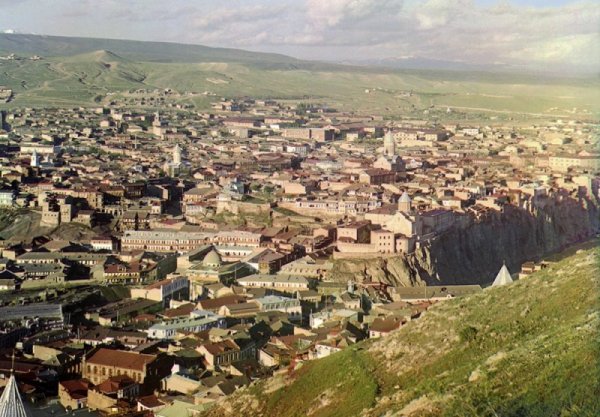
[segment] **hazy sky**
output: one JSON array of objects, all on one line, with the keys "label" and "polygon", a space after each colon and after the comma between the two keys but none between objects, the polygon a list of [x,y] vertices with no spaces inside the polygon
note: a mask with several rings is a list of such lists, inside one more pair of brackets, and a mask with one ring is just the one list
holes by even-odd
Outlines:
[{"label": "hazy sky", "polygon": [[569,1],[559,0],[255,0],[0,0],[0,30],[12,29],[20,32],[56,35],[170,41],[283,53],[301,58],[333,60],[354,60],[417,57],[483,64],[498,63],[550,68],[555,66],[589,70],[600,69],[600,0]]}]

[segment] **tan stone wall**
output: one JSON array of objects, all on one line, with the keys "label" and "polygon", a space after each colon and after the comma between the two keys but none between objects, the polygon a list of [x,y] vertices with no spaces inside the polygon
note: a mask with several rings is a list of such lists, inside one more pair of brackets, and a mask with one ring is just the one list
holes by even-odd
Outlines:
[{"label": "tan stone wall", "polygon": [[110,412],[110,409],[117,404],[117,400],[104,395],[102,393],[92,390],[88,390],[88,408],[91,410],[98,410],[106,412]]},{"label": "tan stone wall", "polygon": [[379,253],[379,250],[377,246],[372,244],[365,244],[351,243],[341,242],[337,241],[337,248],[340,253],[351,253],[364,254]]},{"label": "tan stone wall", "polygon": [[[59,384],[59,403],[65,408],[70,408],[74,410],[78,409],[78,401],[72,398],[64,388]],[[87,403],[87,400],[79,400],[84,402],[84,404]]]},{"label": "tan stone wall", "polygon": [[174,391],[179,392],[185,394],[191,394],[199,389],[202,385],[198,382],[193,381],[175,377],[176,378],[168,378],[165,384],[164,389],[168,391]]},{"label": "tan stone wall", "polygon": [[371,259],[390,258],[398,256],[397,254],[382,254],[378,252],[374,253],[353,253],[333,252],[333,260],[346,259]]}]

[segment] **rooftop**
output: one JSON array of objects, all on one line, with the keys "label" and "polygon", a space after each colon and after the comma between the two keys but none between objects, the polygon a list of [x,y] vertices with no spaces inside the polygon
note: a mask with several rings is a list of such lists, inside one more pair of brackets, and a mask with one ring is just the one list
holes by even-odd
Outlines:
[{"label": "rooftop", "polygon": [[85,362],[89,364],[94,364],[102,366],[140,371],[144,371],[146,366],[151,363],[156,359],[155,355],[144,354],[121,350],[115,350],[103,348],[100,348],[89,357]]}]

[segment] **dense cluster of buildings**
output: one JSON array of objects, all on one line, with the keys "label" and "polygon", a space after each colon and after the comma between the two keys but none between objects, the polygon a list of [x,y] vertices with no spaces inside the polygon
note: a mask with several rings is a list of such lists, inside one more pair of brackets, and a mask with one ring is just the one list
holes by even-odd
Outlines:
[{"label": "dense cluster of buildings", "polygon": [[[97,410],[111,415],[193,415],[254,380],[291,369],[299,362],[327,356],[363,339],[383,337],[416,318],[434,302],[481,291],[481,285],[453,285],[410,288],[335,274],[335,264],[344,260],[407,256],[452,229],[464,228],[510,208],[532,212],[554,200],[598,200],[600,155],[580,150],[597,142],[597,126],[579,121],[549,121],[539,125],[510,125],[505,122],[474,126],[409,119],[390,121],[378,116],[339,112],[326,106],[285,104],[272,100],[245,99],[216,101],[210,114],[181,109],[159,113],[116,108],[22,109],[2,113],[0,136],[0,205],[13,223],[12,234],[0,242],[0,348],[0,369],[10,370],[9,348],[17,351],[14,369],[17,380],[28,387],[27,397],[57,396],[64,408]],[[505,265],[493,283],[504,286],[513,280]],[[528,272],[542,266],[527,265]]]}]

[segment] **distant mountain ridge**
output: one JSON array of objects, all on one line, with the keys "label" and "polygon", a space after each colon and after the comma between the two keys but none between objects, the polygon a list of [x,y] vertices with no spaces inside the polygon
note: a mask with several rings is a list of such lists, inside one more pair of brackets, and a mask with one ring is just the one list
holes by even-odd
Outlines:
[{"label": "distant mountain ridge", "polygon": [[[376,114],[403,113],[418,117],[433,106],[467,111],[522,112],[566,117],[575,110],[586,115],[600,114],[600,79],[544,77],[530,74],[491,72],[479,70],[444,70],[431,63],[428,69],[403,69],[349,65],[296,59],[285,55],[186,44],[4,33],[0,35],[0,66],[0,85],[12,89],[13,95],[9,103],[0,103],[0,107],[96,105],[114,103],[129,105],[136,100],[128,96],[135,90],[171,89],[181,94],[177,99],[180,103],[206,109],[210,107],[211,97],[246,97],[320,101],[342,110],[364,111]],[[10,53],[22,59],[8,59]]]},{"label": "distant mountain ridge", "polygon": [[372,66],[394,69],[441,69],[457,71],[514,71],[518,68],[505,64],[477,64],[460,61],[454,61],[448,60],[427,58],[419,56],[408,56],[406,57],[391,57],[376,59],[344,60],[339,63],[349,65]]},{"label": "distant mountain ridge", "polygon": [[393,57],[378,59],[367,59],[345,60],[337,62],[298,59],[284,54],[258,52],[232,48],[211,47],[202,45],[166,42],[58,36],[12,33],[0,33],[0,54],[35,55],[47,57],[66,57],[85,54],[101,50],[109,51],[130,61],[169,63],[187,63],[228,62],[254,66],[263,69],[336,71],[385,72],[404,70],[413,70],[458,72],[515,73],[532,79],[536,77],[553,75],[551,70],[544,74],[530,74],[525,68],[504,64],[476,64],[415,56],[407,57]]},{"label": "distant mountain ridge", "polygon": [[229,62],[253,65],[266,68],[294,69],[299,68],[311,69],[318,68],[338,68],[342,65],[301,60],[280,54],[253,52],[239,49],[211,47],[200,45],[145,41],[91,38],[1,33],[0,38],[0,53],[7,54],[11,53],[29,55],[38,55],[48,57],[66,57],[85,54],[101,50],[109,51],[126,59],[145,62],[176,63]]},{"label": "distant mountain ridge", "polygon": [[341,64],[357,66],[361,66],[403,70],[417,69],[422,70],[435,70],[481,72],[497,72],[521,74],[528,74],[547,77],[547,76],[560,77],[576,77],[580,78],[597,77],[600,75],[600,68],[586,67],[579,67],[577,71],[567,65],[549,65],[542,68],[507,62],[503,63],[498,62],[494,63],[477,63],[430,58],[419,56],[408,56],[406,57],[390,57],[378,59],[357,59],[340,61]]}]

